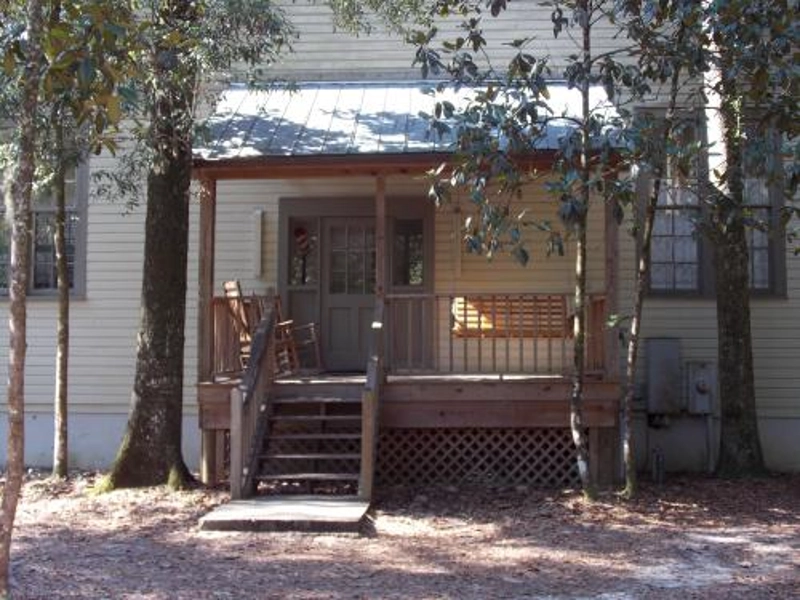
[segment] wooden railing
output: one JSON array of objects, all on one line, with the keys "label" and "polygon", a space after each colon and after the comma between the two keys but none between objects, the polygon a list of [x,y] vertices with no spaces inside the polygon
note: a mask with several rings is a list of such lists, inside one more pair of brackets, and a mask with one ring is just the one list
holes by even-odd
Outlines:
[{"label": "wooden railing", "polygon": [[[570,294],[505,294],[459,293],[455,294],[392,294],[387,297],[386,316],[387,369],[392,373],[516,373],[564,375],[572,369],[573,316]],[[586,369],[592,373],[604,370],[604,339],[605,305],[603,296],[593,295],[588,298],[587,320]]]},{"label": "wooden railing", "polygon": [[378,419],[380,392],[384,377],[384,301],[378,297],[376,304],[371,331],[370,348],[365,386],[362,395],[361,467],[359,481],[359,495],[362,499],[371,500],[374,486],[374,478],[376,466],[378,431]]},{"label": "wooden railing", "polygon": [[[213,377],[228,376],[241,373],[242,369],[241,360],[241,342],[236,321],[232,314],[226,299],[221,297],[215,297],[212,301],[212,354],[211,361]],[[243,300],[246,309],[251,317],[251,322],[255,323],[260,310],[256,305],[256,301],[252,298],[246,296]]]},{"label": "wooden railing", "polygon": [[274,342],[274,313],[270,310],[259,324],[253,337],[250,358],[240,384],[231,390],[230,465],[230,475],[231,497],[237,499],[248,497],[253,493],[259,451],[263,439],[275,375],[274,352],[272,346]]}]

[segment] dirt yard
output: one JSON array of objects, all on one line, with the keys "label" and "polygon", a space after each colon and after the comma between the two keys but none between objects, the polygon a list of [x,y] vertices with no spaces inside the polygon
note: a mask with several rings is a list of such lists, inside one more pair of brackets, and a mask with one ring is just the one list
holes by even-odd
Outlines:
[{"label": "dirt yard", "polygon": [[393,490],[378,501],[373,524],[363,536],[268,533],[223,533],[199,531],[198,518],[226,498],[225,492],[203,490],[174,494],[161,489],[116,492],[98,497],[88,493],[95,477],[83,474],[66,483],[54,484],[33,476],[26,485],[17,520],[12,569],[17,598],[337,598],[446,598],[637,599],[641,598],[714,599],[800,598],[800,476],[733,482],[674,478],[662,487],[647,486],[636,502],[624,502],[610,492],[591,505],[574,492],[510,490],[492,492],[446,489],[419,491]]}]

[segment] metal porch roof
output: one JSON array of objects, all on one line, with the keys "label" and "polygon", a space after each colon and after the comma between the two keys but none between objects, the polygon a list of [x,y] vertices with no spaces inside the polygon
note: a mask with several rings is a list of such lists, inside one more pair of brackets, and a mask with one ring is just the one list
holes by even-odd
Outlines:
[{"label": "metal porch roof", "polygon": [[[362,82],[301,83],[292,89],[252,90],[244,86],[233,86],[223,92],[215,112],[210,119],[206,141],[195,146],[195,158],[208,162],[275,157],[397,155],[449,151],[453,140],[447,137],[443,138],[431,131],[427,121],[420,113],[432,113],[436,101],[445,98],[456,104],[465,101],[472,90],[465,88],[432,94],[432,82],[366,83]],[[562,82],[549,85],[552,107],[555,115],[574,116],[580,113],[580,96],[577,90],[570,90]],[[569,125],[566,120],[549,126],[546,138],[539,144],[542,149],[556,149],[558,137],[568,131]],[[608,104],[603,90],[599,86],[592,89],[593,104]]]}]

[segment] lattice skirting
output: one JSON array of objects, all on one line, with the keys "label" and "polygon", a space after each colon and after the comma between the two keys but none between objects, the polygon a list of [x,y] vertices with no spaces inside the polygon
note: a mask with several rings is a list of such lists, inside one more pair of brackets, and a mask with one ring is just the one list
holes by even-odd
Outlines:
[{"label": "lattice skirting", "polygon": [[575,449],[568,429],[543,428],[539,429],[471,429],[399,429],[382,431],[379,439],[377,481],[378,485],[427,485],[431,484],[526,485],[541,487],[563,487],[579,485],[579,478],[575,460]]}]

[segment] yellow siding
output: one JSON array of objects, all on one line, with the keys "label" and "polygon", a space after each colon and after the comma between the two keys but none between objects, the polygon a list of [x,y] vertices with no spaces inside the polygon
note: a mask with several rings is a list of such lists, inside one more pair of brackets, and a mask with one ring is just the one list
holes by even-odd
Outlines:
[{"label": "yellow siding", "polygon": [[[215,288],[219,290],[224,279],[239,278],[245,290],[259,292],[278,287],[278,212],[280,198],[323,198],[345,203],[350,198],[374,198],[375,180],[367,177],[313,180],[220,182],[218,189],[217,232],[217,258],[215,268]],[[523,267],[503,252],[490,262],[485,257],[466,253],[460,240],[459,219],[452,206],[445,206],[435,212],[434,267],[434,292],[438,294],[535,292],[572,294],[574,287],[574,243],[567,241],[565,257],[545,256],[544,235],[540,232],[530,232],[531,263]],[[454,369],[491,371],[493,362],[532,369],[534,361],[549,372],[560,374],[571,361],[571,342],[542,341],[534,347],[532,340],[526,340],[521,348],[516,340],[506,348],[505,342],[498,343],[492,355],[491,344],[472,339],[457,341],[453,347]],[[589,282],[592,293],[602,293],[604,288],[603,205],[597,204],[591,214],[589,242]],[[519,208],[526,208],[530,219],[551,221],[557,228],[556,203],[539,184],[529,187]],[[390,177],[387,182],[387,202],[402,204],[409,197],[425,198],[427,191],[425,179],[418,177]],[[258,278],[252,276],[252,240],[250,220],[257,209],[263,211],[262,276]],[[449,307],[442,302],[437,309],[439,365],[448,365]]]},{"label": "yellow siding", "polygon": [[[458,227],[470,209],[468,201],[462,201],[462,207],[445,207],[436,213],[436,292],[529,292],[572,293],[574,289],[575,242],[567,238],[564,256],[546,254],[547,235],[533,227],[526,228],[526,238],[531,260],[524,267],[507,253],[501,253],[489,261],[485,256],[466,252]],[[588,258],[588,285],[590,293],[602,293],[604,289],[605,262],[603,206],[596,202],[590,211],[587,252]],[[557,201],[543,189],[544,183],[528,185],[522,200],[513,206],[525,211],[525,220],[540,222],[548,221],[555,231],[564,231],[556,215]]]}]

